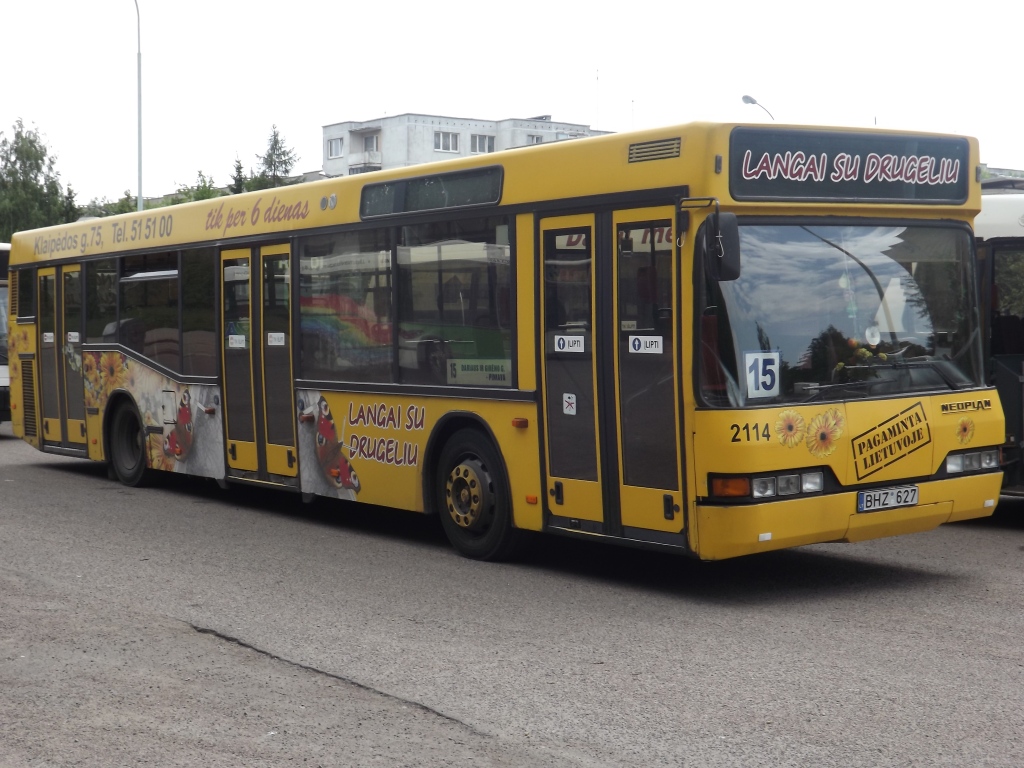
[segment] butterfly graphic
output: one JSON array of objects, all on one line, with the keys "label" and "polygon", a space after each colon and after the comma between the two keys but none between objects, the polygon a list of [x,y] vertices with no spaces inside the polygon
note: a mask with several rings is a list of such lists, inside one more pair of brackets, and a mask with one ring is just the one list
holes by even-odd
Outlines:
[{"label": "butterfly graphic", "polygon": [[165,437],[163,449],[166,456],[174,458],[179,461],[184,461],[188,456],[193,444],[194,428],[192,417],[191,396],[189,390],[185,389],[182,394],[178,407],[176,420],[172,430]]},{"label": "butterfly graphic", "polygon": [[321,396],[318,403],[316,444],[317,456],[322,471],[328,482],[338,488],[348,489],[358,493],[360,489],[360,483],[354,470],[343,452],[344,446],[339,440],[334,420],[327,401]]}]

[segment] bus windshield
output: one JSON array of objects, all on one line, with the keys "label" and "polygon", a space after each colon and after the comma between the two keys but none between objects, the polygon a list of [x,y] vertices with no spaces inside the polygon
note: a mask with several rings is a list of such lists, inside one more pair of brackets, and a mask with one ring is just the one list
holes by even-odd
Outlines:
[{"label": "bus windshield", "polygon": [[733,282],[709,283],[701,321],[702,393],[707,404],[725,407],[903,395],[916,392],[957,390],[982,385],[981,343],[978,316],[974,308],[973,253],[969,233],[961,228],[914,226],[831,226],[797,224],[740,226],[742,276]]}]

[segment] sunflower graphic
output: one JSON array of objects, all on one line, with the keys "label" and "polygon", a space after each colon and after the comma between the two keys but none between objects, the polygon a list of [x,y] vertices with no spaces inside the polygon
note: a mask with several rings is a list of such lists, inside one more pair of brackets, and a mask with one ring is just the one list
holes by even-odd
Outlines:
[{"label": "sunflower graphic", "polygon": [[825,415],[833,424],[836,430],[838,430],[836,437],[838,439],[842,435],[845,428],[845,420],[842,412],[834,408],[827,411]]},{"label": "sunflower graphic", "polygon": [[86,383],[83,389],[84,404],[87,409],[94,408],[99,408],[101,404],[98,400],[94,389]]},{"label": "sunflower graphic", "polygon": [[806,433],[804,417],[796,411],[788,409],[781,412],[775,424],[775,432],[781,444],[787,447],[792,448],[804,441]]},{"label": "sunflower graphic", "polygon": [[99,379],[98,356],[92,353],[85,352],[82,357],[83,369],[82,374],[84,379],[88,382],[94,385],[98,383]]},{"label": "sunflower graphic", "polygon": [[959,420],[956,432],[957,438],[960,444],[969,444],[973,438],[975,430],[975,426],[973,420],[967,417],[964,417]]},{"label": "sunflower graphic", "polygon": [[836,409],[831,409],[823,413],[816,415],[811,421],[807,429],[806,445],[810,453],[816,457],[823,458],[829,456],[835,451],[839,439],[842,435],[845,424],[842,414]]},{"label": "sunflower graphic", "polygon": [[105,394],[108,394],[121,386],[125,368],[121,355],[116,352],[104,352],[101,357],[99,366],[100,374],[100,378]]},{"label": "sunflower graphic", "polygon": [[104,392],[99,368],[100,353],[84,352],[82,358],[85,404],[87,408],[101,407],[100,395]]},{"label": "sunflower graphic", "polygon": [[133,394],[137,392],[138,388],[137,373],[137,367],[132,365],[130,359],[125,359],[124,364],[124,370],[121,381],[121,385]]}]

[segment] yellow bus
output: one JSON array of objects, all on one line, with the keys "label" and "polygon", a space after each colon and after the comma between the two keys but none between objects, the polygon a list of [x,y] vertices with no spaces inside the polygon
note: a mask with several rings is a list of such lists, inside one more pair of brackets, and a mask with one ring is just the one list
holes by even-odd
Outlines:
[{"label": "yellow bus", "polygon": [[818,542],[854,541],[930,529],[947,522],[990,515],[999,497],[1003,417],[997,394],[984,382],[971,223],[980,206],[978,142],[963,137],[863,130],[699,123],[550,144],[275,189],[21,233],[12,238],[12,429],[40,451],[102,460],[129,486],[156,469],[292,491],[298,499],[326,496],[438,515],[454,548],[470,558],[508,557],[526,530],[606,540],[717,559]]},{"label": "yellow bus", "polygon": [[8,352],[8,311],[7,306],[8,298],[8,287],[7,280],[10,243],[0,243],[0,423],[10,420],[10,398]]}]

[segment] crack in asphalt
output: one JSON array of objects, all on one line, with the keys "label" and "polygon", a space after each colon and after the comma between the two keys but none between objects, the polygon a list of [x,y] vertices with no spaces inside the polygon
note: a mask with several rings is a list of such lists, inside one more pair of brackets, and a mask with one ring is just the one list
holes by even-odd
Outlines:
[{"label": "crack in asphalt", "polygon": [[273,660],[354,686],[358,688],[402,703],[439,717],[467,729],[475,734],[486,737],[490,736],[471,725],[419,702],[403,698],[372,687],[358,681],[282,657],[255,646],[236,637],[225,634],[217,630],[185,622],[197,633],[209,635],[252,651]]}]

